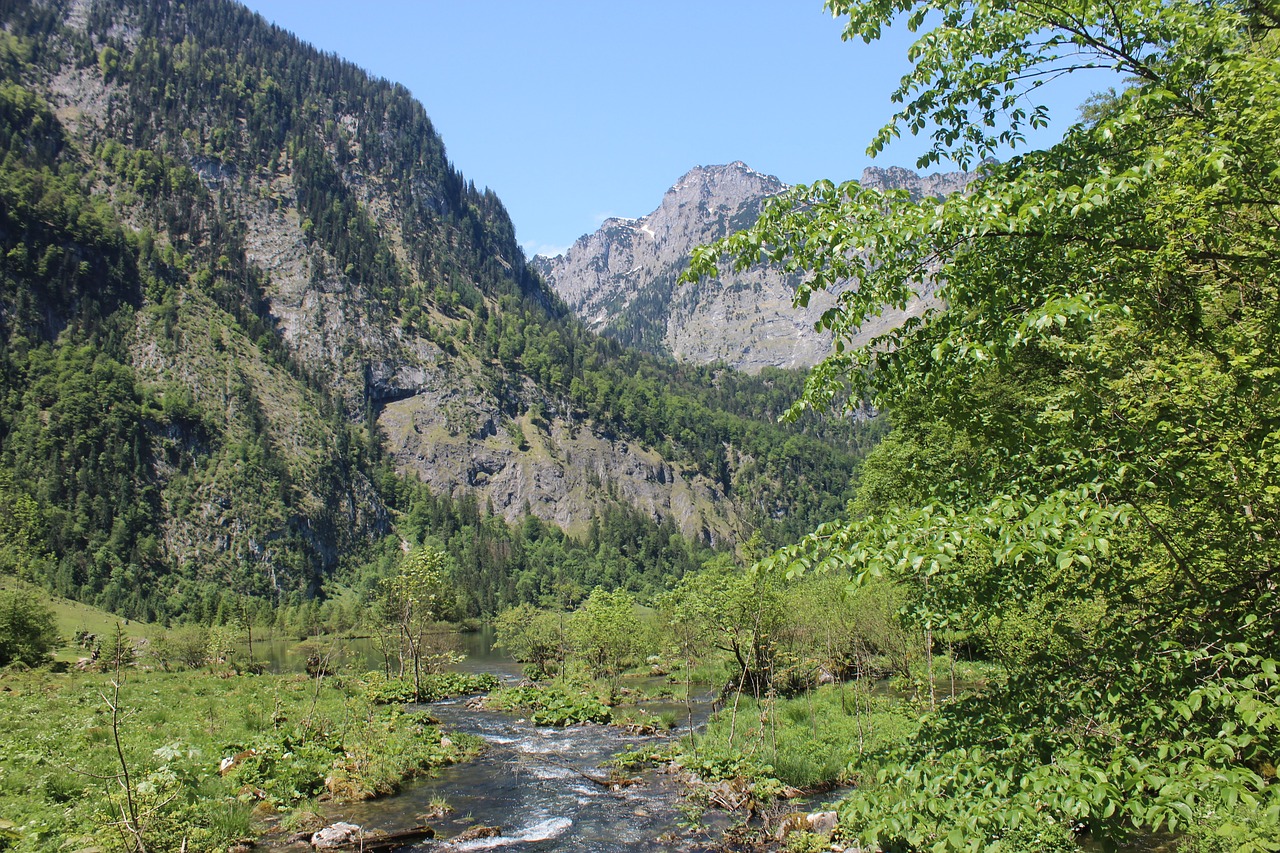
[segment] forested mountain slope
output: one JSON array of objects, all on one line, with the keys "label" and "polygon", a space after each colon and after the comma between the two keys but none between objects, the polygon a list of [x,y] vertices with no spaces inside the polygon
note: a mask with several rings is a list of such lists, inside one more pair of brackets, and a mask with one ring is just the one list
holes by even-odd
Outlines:
[{"label": "forested mountain slope", "polygon": [[[311,48],[234,3],[59,1],[3,3],[0,195],[0,477],[3,568],[46,580],[58,590],[140,616],[190,612],[229,588],[271,597],[314,593],[339,566],[371,559],[379,544],[492,525],[490,553],[454,556],[485,576],[485,596],[512,598],[517,533],[503,524],[533,515],[578,535],[595,561],[608,540],[621,551],[611,574],[580,565],[576,581],[626,583],[644,562],[640,541],[728,544],[754,528],[780,540],[839,510],[857,443],[852,427],[834,419],[781,428],[774,419],[799,392],[800,376],[776,371],[758,378],[683,366],[630,352],[587,331],[528,267],[500,200],[453,170],[422,106],[404,89]],[[655,581],[693,560],[691,547],[652,563]]]}]

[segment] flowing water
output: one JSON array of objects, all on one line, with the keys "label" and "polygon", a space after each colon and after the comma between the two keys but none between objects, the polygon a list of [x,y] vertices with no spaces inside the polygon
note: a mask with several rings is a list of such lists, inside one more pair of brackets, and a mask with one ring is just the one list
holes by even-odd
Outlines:
[{"label": "flowing water", "polygon": [[[614,789],[598,782],[609,776],[605,761],[627,746],[654,740],[605,726],[577,726],[562,729],[539,727],[511,714],[467,707],[463,699],[431,704],[430,710],[448,729],[482,736],[490,747],[476,760],[443,770],[438,777],[420,782],[396,797],[344,807],[343,818],[369,829],[397,830],[418,824],[433,800],[444,800],[454,811],[442,819],[428,821],[444,841],[426,842],[413,849],[430,850],[616,851],[710,850],[705,837],[681,829],[676,785],[669,776],[652,772],[642,774],[634,785]],[[446,840],[476,825],[500,827],[500,835],[456,843]]]},{"label": "flowing water", "polygon": [[[599,783],[610,775],[606,762],[624,748],[679,735],[634,735],[615,727],[593,725],[556,728],[538,727],[515,714],[469,707],[465,700],[452,700],[424,706],[449,731],[470,733],[484,739],[489,747],[475,760],[441,770],[436,777],[417,781],[395,796],[335,808],[330,817],[362,826],[365,830],[395,832],[426,823],[437,830],[438,840],[419,843],[404,850],[466,851],[500,849],[538,853],[549,851],[705,851],[716,849],[706,831],[683,827],[676,780],[655,770],[637,774],[635,784],[616,788]],[[520,665],[493,649],[491,633],[481,632],[459,636],[467,656],[458,669],[492,672],[510,683],[520,679]],[[382,660],[367,642],[351,641],[348,653],[367,669],[382,669]],[[448,840],[472,826],[498,827],[500,835],[452,843]],[[271,654],[273,669],[297,669],[301,664],[282,647]],[[453,810],[443,818],[425,819],[424,815],[440,800]],[[685,706],[649,705],[654,713],[679,709],[679,719],[686,721]],[[705,698],[695,707],[695,721],[705,720],[710,702]]]}]

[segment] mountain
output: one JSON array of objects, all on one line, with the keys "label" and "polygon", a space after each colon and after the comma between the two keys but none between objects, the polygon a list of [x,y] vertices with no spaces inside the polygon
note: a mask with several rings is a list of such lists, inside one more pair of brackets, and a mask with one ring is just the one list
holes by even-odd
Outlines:
[{"label": "mountain", "polygon": [[729,371],[690,368],[624,348],[587,330],[526,263],[501,200],[455,171],[423,107],[403,88],[318,51],[227,0],[40,0],[0,8],[0,490],[0,569],[41,581],[60,593],[147,618],[221,612],[233,590],[282,603],[316,597],[335,576],[358,579],[375,562],[421,541],[446,542],[477,609],[547,594],[555,572],[578,584],[657,585],[696,561],[700,547],[727,547],[755,530],[779,541],[835,514],[848,496],[849,470],[869,435],[841,421],[813,419],[785,428],[774,420],[799,392],[801,375],[775,371],[753,378]]},{"label": "mountain", "polygon": [[[641,219],[608,219],[597,232],[582,237],[561,256],[534,258],[534,266],[590,328],[632,346],[697,364],[721,362],[752,373],[766,367],[811,367],[830,351],[830,336],[813,328],[823,312],[834,304],[833,294],[817,294],[805,308],[791,304],[798,278],[776,269],[755,269],[681,287],[676,284],[694,248],[753,224],[765,200],[789,188],[776,178],[756,172],[740,161],[722,166],[700,166],[685,174],[664,196],[659,208]],[[948,173],[922,176],[908,169],[864,169],[862,185],[882,189],[905,189],[915,197],[942,196],[963,188],[974,177],[968,173]],[[868,339],[920,312],[933,292],[927,285],[922,299],[904,312],[890,311],[865,326],[862,339]]]}]

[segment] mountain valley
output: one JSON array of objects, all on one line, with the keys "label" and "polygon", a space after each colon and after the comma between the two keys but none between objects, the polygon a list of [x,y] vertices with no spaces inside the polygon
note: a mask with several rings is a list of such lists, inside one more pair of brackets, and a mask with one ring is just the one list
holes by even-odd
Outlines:
[{"label": "mountain valley", "polygon": [[[591,536],[614,507],[631,521],[629,568],[638,572],[645,537],[666,543],[673,531],[689,544],[661,564],[678,575],[702,547],[732,548],[756,530],[779,541],[836,512],[848,496],[851,461],[868,439],[865,427],[814,417],[792,427],[774,423],[799,392],[802,375],[778,371],[752,378],[636,354],[583,328],[527,263],[500,200],[453,169],[425,111],[405,90],[313,49],[233,3],[58,0],[11,6],[3,39],[6,151],[0,339],[6,369],[0,427],[0,492],[34,512],[10,519],[9,565],[67,595],[140,616],[214,608],[228,586],[274,601],[317,595],[340,568],[350,573],[399,539],[411,483],[509,526],[531,515],[578,539]],[[458,559],[486,563],[490,587],[510,588],[511,558],[502,550]],[[100,400],[112,416],[86,423],[88,401]]]}]

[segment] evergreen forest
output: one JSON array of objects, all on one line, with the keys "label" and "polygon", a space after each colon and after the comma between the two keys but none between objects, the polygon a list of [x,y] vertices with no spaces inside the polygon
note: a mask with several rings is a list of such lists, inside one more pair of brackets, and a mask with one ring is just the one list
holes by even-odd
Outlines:
[{"label": "evergreen forest", "polygon": [[[422,107],[405,90],[304,45],[232,2],[190,4],[94,3],[81,26],[68,26],[63,4],[15,3],[5,7],[3,117],[3,276],[0,344],[4,375],[0,421],[5,569],[60,594],[145,620],[205,620],[230,610],[232,588],[260,609],[324,601],[326,585],[374,576],[385,549],[431,541],[448,550],[466,582],[463,615],[481,616],[518,602],[537,602],[565,578],[586,591],[601,583],[651,592],[757,529],[780,545],[837,511],[849,495],[851,465],[881,428],[820,416],[790,427],[775,423],[803,385],[797,372],[771,371],[756,378],[644,356],[587,332],[527,267],[501,203],[454,171]],[[521,451],[529,449],[519,418],[544,431],[562,423],[612,442],[634,442],[699,483],[729,518],[712,534],[635,507],[604,474],[597,506],[566,537],[516,506],[501,514],[463,485],[430,495],[387,451],[378,417],[385,405],[414,393],[375,376],[407,349],[426,350],[448,383],[463,383],[463,405],[494,411]],[[251,230],[276,213],[296,224],[306,268],[302,287],[340,291],[343,311],[357,318],[337,331],[310,317],[290,337],[272,307],[285,298],[253,256]],[[100,97],[97,121],[51,105],[69,90]]]}]

